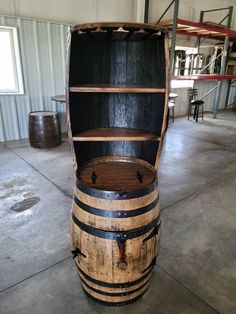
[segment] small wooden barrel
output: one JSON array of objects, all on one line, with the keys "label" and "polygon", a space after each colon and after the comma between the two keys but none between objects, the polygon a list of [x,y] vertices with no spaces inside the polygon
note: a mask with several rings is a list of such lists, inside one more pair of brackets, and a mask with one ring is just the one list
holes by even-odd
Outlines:
[{"label": "small wooden barrel", "polygon": [[39,148],[48,148],[60,145],[61,143],[61,131],[59,117],[58,113],[54,112],[46,111],[35,111],[29,113],[28,129],[29,131],[29,140],[32,147]]},{"label": "small wooden barrel", "polygon": [[78,170],[72,210],[72,221],[71,228],[72,250],[84,291],[94,300],[107,305],[124,305],[135,301],[143,295],[148,288],[159,247],[160,237],[160,215],[159,196],[157,188],[157,180],[154,168],[149,164],[141,160],[122,157],[105,157],[94,159]]}]

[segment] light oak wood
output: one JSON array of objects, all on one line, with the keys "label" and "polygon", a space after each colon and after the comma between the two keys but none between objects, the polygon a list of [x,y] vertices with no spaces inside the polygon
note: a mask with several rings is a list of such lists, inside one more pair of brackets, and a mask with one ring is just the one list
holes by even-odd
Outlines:
[{"label": "light oak wood", "polygon": [[109,296],[100,294],[93,291],[83,284],[83,283],[81,284],[84,290],[95,298],[103,301],[106,302],[114,303],[119,302],[126,302],[131,300],[135,298],[147,290],[147,289],[150,284],[150,282],[146,283],[144,287],[143,287],[138,291],[129,295],[125,296]]},{"label": "light oak wood", "polygon": [[120,211],[125,210],[133,210],[143,206],[148,205],[154,201],[158,196],[158,194],[159,194],[157,189],[152,192],[151,193],[141,197],[132,199],[122,200],[121,201],[117,200],[108,200],[104,201],[104,199],[100,199],[89,195],[89,196],[81,191],[79,189],[75,188],[74,193],[82,202],[88,205],[99,208],[103,208],[105,210],[109,210],[113,211],[118,210]]},{"label": "light oak wood", "polygon": [[161,154],[163,145],[164,137],[165,133],[167,128],[166,127],[168,122],[167,119],[168,112],[169,92],[169,83],[170,85],[169,74],[170,67],[169,60],[169,44],[168,37],[169,36],[165,35],[165,43],[164,41],[165,46],[165,50],[166,68],[166,87],[165,102],[163,119],[161,135],[161,138],[159,144],[155,162],[155,168],[158,169],[160,162]]},{"label": "light oak wood", "polygon": [[161,138],[149,132],[146,132],[142,130],[129,129],[125,128],[95,128],[97,129],[92,129],[82,132],[79,134],[75,136],[73,136],[73,141],[159,141],[160,139]]},{"label": "light oak wood", "polygon": [[115,85],[114,86],[110,85],[82,85],[80,86],[74,86],[69,88],[70,93],[71,92],[77,92],[82,93],[80,92],[93,93],[165,93],[165,89],[163,88],[154,87],[136,86]]},{"label": "light oak wood", "polygon": [[[160,244],[160,228],[156,234],[153,228],[143,234],[123,241],[100,237],[83,230],[72,219],[71,226],[71,244],[73,252],[78,247],[81,253],[75,257],[75,261],[81,271],[80,275],[83,280],[82,283],[83,288],[92,296],[100,300],[107,302],[125,302],[133,299],[142,294],[144,290],[148,287],[151,274],[147,272],[152,270],[152,262],[158,252]],[[158,198],[158,191],[156,188],[152,191],[147,191],[145,195],[138,196],[130,199],[106,199],[92,196],[87,192],[82,192],[79,188],[75,188],[74,195],[83,205],[78,206],[74,197],[72,208],[73,215],[83,224],[104,232],[128,232],[131,230],[140,230],[158,218],[160,212],[160,208]],[[93,183],[89,182],[92,169],[97,173],[97,177],[102,176],[98,182],[98,190],[115,190],[113,185],[109,180],[115,181],[117,177],[113,176],[118,172],[117,182],[122,183],[122,190],[134,191],[140,183],[136,184],[136,179],[129,174],[139,169],[145,177],[143,181],[142,187],[149,186],[156,177],[153,168],[149,165],[145,168],[146,162],[137,160],[128,162],[126,158],[113,158],[98,158],[84,166],[78,173],[81,182],[85,182],[88,187],[93,187]],[[131,217],[115,218],[101,216],[95,213],[90,213],[82,206],[85,204],[94,209],[105,210],[113,213],[117,211],[126,212],[131,212],[149,205],[153,203],[157,198],[157,204],[149,210]],[[86,278],[83,273],[87,274],[92,279],[102,282],[114,284],[132,282],[142,279],[141,281],[129,287],[119,288],[111,287],[105,287]],[[106,295],[93,289],[108,293],[131,293],[120,296]],[[143,278],[146,273],[148,273],[147,277]],[[114,173],[110,172],[114,168]]]},{"label": "light oak wood", "polygon": [[131,287],[122,288],[106,287],[96,284],[89,280],[85,278],[85,276],[80,272],[79,271],[79,275],[82,280],[91,287],[95,289],[99,290],[103,292],[114,293],[125,293],[136,289],[140,287],[149,281],[150,281],[152,274],[153,273],[151,273],[142,281],[137,284],[130,286]]},{"label": "light oak wood", "polygon": [[99,238],[87,233],[79,228],[75,223],[72,223],[72,241],[73,249],[79,248],[83,255],[75,256],[75,261],[83,272],[95,279],[104,282],[113,283],[120,283],[131,282],[140,278],[144,275],[143,271],[151,264],[159,249],[159,244],[160,234],[157,235],[145,242],[142,241],[150,234],[150,232],[139,237],[127,240],[125,244],[125,260],[121,260],[120,251],[117,241]]}]

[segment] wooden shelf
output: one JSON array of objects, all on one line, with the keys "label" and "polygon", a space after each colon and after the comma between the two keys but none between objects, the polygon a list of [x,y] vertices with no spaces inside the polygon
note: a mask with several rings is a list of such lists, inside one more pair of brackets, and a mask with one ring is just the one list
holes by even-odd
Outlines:
[{"label": "wooden shelf", "polygon": [[154,134],[141,130],[134,129],[120,128],[95,128],[97,129],[92,129],[82,132],[79,134],[73,137],[73,141],[158,141],[161,139]]},{"label": "wooden shelf", "polygon": [[[209,39],[223,40],[225,36],[229,36],[232,39],[236,39],[236,31],[229,28],[221,25],[208,22],[202,23],[190,21],[189,20],[177,19],[177,28],[176,32],[177,34],[181,34],[189,36],[206,37]],[[162,20],[158,25],[162,27],[167,27],[168,31],[172,31],[173,26],[173,22],[172,18],[167,20]]]},{"label": "wooden shelf", "polygon": [[200,74],[198,75],[179,76],[173,76],[173,80],[225,80],[236,79],[236,75],[229,75],[211,74]]},{"label": "wooden shelf", "polygon": [[105,85],[99,84],[101,85],[83,85],[70,87],[69,90],[70,92],[74,92],[83,93],[81,92],[90,93],[165,93],[165,88],[151,87],[139,86],[119,85]]}]

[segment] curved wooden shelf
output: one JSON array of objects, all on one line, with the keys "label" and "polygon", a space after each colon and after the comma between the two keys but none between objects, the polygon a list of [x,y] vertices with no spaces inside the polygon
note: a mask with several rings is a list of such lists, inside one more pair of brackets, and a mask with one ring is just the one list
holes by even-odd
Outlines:
[{"label": "curved wooden shelf", "polygon": [[100,84],[102,85],[83,85],[70,87],[69,90],[70,92],[74,92],[83,93],[81,92],[90,93],[165,93],[166,89],[164,88],[153,87],[139,86],[116,85],[104,85]]},{"label": "curved wooden shelf", "polygon": [[95,128],[97,129],[92,129],[84,131],[77,135],[72,137],[73,141],[159,141],[161,137],[157,137],[156,135],[146,131],[142,130],[123,128]]}]

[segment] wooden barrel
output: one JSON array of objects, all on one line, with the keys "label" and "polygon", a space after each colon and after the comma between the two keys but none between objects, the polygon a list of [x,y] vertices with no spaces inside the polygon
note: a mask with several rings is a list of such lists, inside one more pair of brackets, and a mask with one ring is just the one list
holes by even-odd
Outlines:
[{"label": "wooden barrel", "polygon": [[29,128],[29,140],[32,147],[39,148],[48,148],[60,145],[61,143],[61,131],[59,117],[58,113],[49,111],[35,111],[29,113],[28,130]]},{"label": "wooden barrel", "polygon": [[71,238],[74,257],[84,291],[94,300],[107,305],[124,305],[135,301],[143,295],[148,288],[159,247],[160,237],[160,211],[156,172],[152,166],[146,162],[138,159],[112,156],[113,157],[96,158],[90,161],[77,171],[77,177],[72,208]]}]

